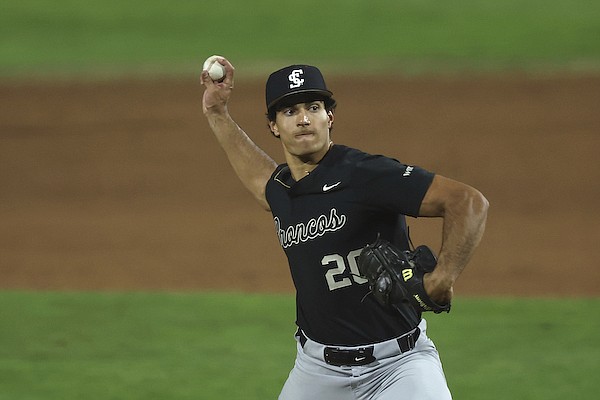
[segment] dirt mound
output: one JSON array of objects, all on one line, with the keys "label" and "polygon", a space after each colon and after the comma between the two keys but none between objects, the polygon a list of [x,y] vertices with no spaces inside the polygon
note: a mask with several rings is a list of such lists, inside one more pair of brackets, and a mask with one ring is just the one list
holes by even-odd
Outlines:
[{"label": "dirt mound", "polygon": [[[201,114],[201,88],[196,79],[78,83],[0,83],[0,287],[40,289],[131,289],[293,291],[284,254],[278,246],[270,214],[261,211],[238,181]],[[600,150],[600,76],[576,77],[489,76],[472,78],[446,77],[399,78],[389,81],[338,78],[328,81],[339,103],[333,136],[335,142],[394,157],[468,183],[480,189],[490,200],[491,208],[484,241],[458,283],[457,294],[572,295],[599,295],[599,258]],[[239,79],[230,109],[238,123],[277,161],[282,162],[280,143],[267,132],[263,101],[263,83]],[[410,219],[413,242],[439,246],[439,221]]]}]

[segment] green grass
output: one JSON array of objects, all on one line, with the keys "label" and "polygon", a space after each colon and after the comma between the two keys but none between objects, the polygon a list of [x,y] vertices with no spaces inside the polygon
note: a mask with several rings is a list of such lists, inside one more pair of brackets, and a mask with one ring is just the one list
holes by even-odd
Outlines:
[{"label": "green grass", "polygon": [[[293,363],[295,349],[293,339],[294,299],[292,295],[271,295],[212,293],[70,293],[0,292],[0,399],[165,399],[270,399],[276,397]],[[469,298],[457,300],[450,315],[429,315],[429,335],[437,342],[454,397],[460,399],[537,399],[594,398],[600,389],[596,375],[600,349],[597,339],[600,332],[600,299],[485,299]]]},{"label": "green grass", "polygon": [[293,299],[288,296],[230,296],[223,294],[162,294],[22,293],[6,292],[0,294],[1,327],[0,332],[0,399],[90,399],[258,399],[273,398],[292,365],[292,343],[293,327],[290,323],[293,312]]},{"label": "green grass", "polygon": [[127,0],[80,1],[68,0],[19,0],[4,3],[0,15],[0,76],[33,73],[69,73],[162,72],[170,73],[196,71],[206,57],[214,53],[226,55],[233,61],[257,68],[279,66],[280,62],[306,61],[343,67],[345,71],[356,71],[366,65],[378,69],[399,68],[406,72],[449,69],[562,68],[597,69],[600,63],[600,3],[587,0],[562,1],[558,0],[502,0],[491,2],[464,0],[445,2],[430,0],[340,0],[295,4],[271,0],[225,0],[209,4],[200,1]]},{"label": "green grass", "polygon": [[442,357],[447,377],[456,399],[514,399],[525,400],[574,398],[585,399],[595,398],[600,389],[600,383],[597,378],[600,346],[597,339],[600,334],[600,299],[516,299],[466,299],[458,301],[452,312],[446,316],[440,315],[430,319],[431,336],[437,345]]}]

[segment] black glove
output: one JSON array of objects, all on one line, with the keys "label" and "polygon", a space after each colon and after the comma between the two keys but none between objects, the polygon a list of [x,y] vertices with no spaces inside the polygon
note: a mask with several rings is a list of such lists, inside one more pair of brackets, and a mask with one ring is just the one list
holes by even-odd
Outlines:
[{"label": "black glove", "polygon": [[438,263],[436,257],[430,248],[424,245],[418,247],[412,251],[403,251],[384,239],[378,238],[375,242],[366,246],[362,251],[358,259],[358,265],[361,275],[368,280],[372,293],[379,303],[385,306],[401,307],[405,303],[412,305],[417,312],[430,311],[437,313],[450,312],[450,303],[443,305],[438,304],[429,297],[424,288],[423,281],[424,274],[433,271]]}]

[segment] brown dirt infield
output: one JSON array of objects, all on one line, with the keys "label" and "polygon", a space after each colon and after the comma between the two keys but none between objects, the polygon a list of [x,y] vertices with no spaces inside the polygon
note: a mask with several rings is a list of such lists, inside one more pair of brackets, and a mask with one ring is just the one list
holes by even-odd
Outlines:
[{"label": "brown dirt infield", "polygon": [[[292,288],[285,259],[274,234],[271,215],[260,210],[233,174],[224,155],[209,130],[201,111],[202,88],[196,79],[119,80],[99,82],[0,82],[0,289],[67,290],[197,290],[204,289],[289,292]],[[492,205],[483,242],[456,286],[457,295],[599,296],[600,198],[600,76],[528,76],[515,74],[496,76],[395,78],[387,82],[366,78],[335,78],[328,81],[339,103],[333,135],[334,141],[378,153],[386,154],[479,187]],[[238,77],[230,110],[237,122],[277,161],[282,162],[279,142],[268,133],[263,115],[263,82]],[[413,242],[439,246],[439,220],[410,220]]]}]

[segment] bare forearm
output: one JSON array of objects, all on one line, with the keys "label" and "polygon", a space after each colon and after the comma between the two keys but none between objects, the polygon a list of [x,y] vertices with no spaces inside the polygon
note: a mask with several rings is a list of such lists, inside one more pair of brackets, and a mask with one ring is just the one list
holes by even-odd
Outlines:
[{"label": "bare forearm", "polygon": [[479,191],[465,184],[437,175],[425,197],[421,207],[420,216],[443,217],[442,236],[442,244],[436,269],[430,274],[426,275],[425,288],[432,298],[442,304],[449,302],[453,294],[453,285],[460,275],[471,258],[482,237],[485,228],[488,206],[488,201]]},{"label": "bare forearm", "polygon": [[455,199],[446,209],[443,217],[442,244],[438,262],[440,277],[446,281],[446,285],[452,286],[470,260],[482,237],[485,227],[488,205],[487,201],[477,190],[471,189],[463,194],[462,198]]},{"label": "bare forearm", "polygon": [[269,209],[265,196],[265,189],[267,181],[276,167],[275,161],[270,157],[251,140],[248,136],[233,120],[228,113],[222,113],[220,114],[211,114],[207,115],[207,119],[212,130],[219,143],[225,152],[231,165],[238,176],[247,189],[255,196],[263,208]]}]

